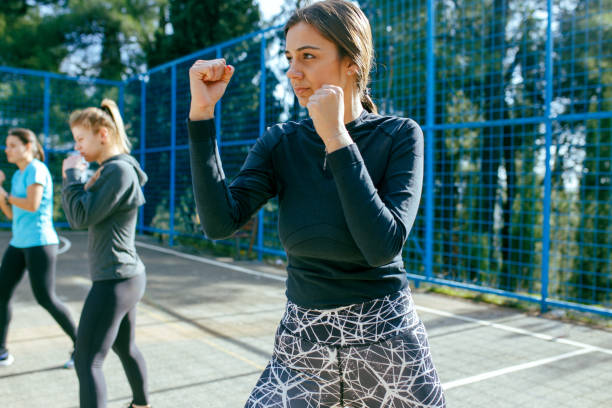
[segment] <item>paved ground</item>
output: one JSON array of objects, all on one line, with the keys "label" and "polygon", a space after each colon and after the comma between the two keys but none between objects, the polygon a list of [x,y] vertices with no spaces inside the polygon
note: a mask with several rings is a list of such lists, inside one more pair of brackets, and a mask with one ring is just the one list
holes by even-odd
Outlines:
[{"label": "paved ground", "polygon": [[[232,263],[182,254],[143,241],[139,251],[148,269],[148,284],[146,297],[139,307],[137,342],[148,364],[151,397],[154,408],[187,407],[242,407],[271,353],[273,335],[284,306],[283,271],[254,263]],[[594,408],[612,407],[612,333],[520,314],[515,311],[429,294],[416,292],[415,302],[428,330],[435,363],[446,389],[449,408],[475,407]],[[77,408],[77,381],[74,371],[60,368],[72,346],[51,318],[34,302],[26,278],[15,295],[9,346],[16,359],[11,367],[0,367],[0,408]],[[73,246],[58,259],[57,291],[77,318],[89,286],[85,254],[86,234],[63,232]],[[130,399],[130,392],[118,358],[109,354],[104,367],[108,388],[109,408],[125,407]],[[0,248],[6,248],[9,235],[0,232]]]}]

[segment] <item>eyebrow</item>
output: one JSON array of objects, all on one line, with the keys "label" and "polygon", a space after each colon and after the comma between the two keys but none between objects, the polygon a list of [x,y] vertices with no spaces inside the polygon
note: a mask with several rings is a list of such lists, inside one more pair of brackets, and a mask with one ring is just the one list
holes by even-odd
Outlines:
[{"label": "eyebrow", "polygon": [[[298,48],[296,51],[301,51],[305,49],[312,49],[319,50],[322,48],[311,45],[306,45]],[[289,53],[290,51],[286,49],[285,49],[284,53]]]}]

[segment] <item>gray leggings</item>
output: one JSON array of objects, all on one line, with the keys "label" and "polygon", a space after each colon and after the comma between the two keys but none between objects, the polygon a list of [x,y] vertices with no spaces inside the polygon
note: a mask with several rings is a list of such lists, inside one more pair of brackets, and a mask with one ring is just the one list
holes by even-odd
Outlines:
[{"label": "gray leggings", "polygon": [[338,408],[419,407],[440,408],[445,407],[445,400],[440,382],[430,355],[426,332],[414,309],[409,292],[400,292],[381,299],[331,310],[307,310],[289,302],[276,335],[273,357],[257,383],[246,404],[247,408],[323,407]]}]

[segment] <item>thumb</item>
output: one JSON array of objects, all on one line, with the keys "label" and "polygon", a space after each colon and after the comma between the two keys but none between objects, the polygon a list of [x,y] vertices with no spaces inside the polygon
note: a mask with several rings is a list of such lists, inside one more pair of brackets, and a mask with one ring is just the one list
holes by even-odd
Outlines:
[{"label": "thumb", "polygon": [[235,68],[231,65],[226,65],[224,69],[224,71],[221,81],[228,83],[233,75],[235,71]]}]

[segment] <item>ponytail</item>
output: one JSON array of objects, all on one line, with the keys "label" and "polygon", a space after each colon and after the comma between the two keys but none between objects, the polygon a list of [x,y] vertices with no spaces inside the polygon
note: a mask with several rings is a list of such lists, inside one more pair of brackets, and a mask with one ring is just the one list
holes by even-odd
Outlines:
[{"label": "ponytail", "polygon": [[33,142],[33,149],[34,149],[33,153],[35,158],[42,162],[46,161],[45,160],[45,157],[44,150],[41,144],[38,139],[39,138],[35,138]]},{"label": "ponytail", "polygon": [[371,113],[378,114],[378,111],[376,106],[367,91],[365,92],[364,92],[361,98],[361,103],[364,109],[369,112]]},{"label": "ponytail", "polygon": [[39,160],[44,162],[45,158],[44,150],[34,132],[29,129],[23,128],[13,128],[8,131],[8,135],[11,136],[17,137],[24,145],[29,144],[31,145],[33,157]]},{"label": "ponytail", "polygon": [[131,144],[126,134],[124,124],[119,109],[117,105],[113,100],[105,98],[101,104],[101,108],[110,115],[115,125],[117,133],[116,137],[116,141],[123,153],[130,154]]}]

